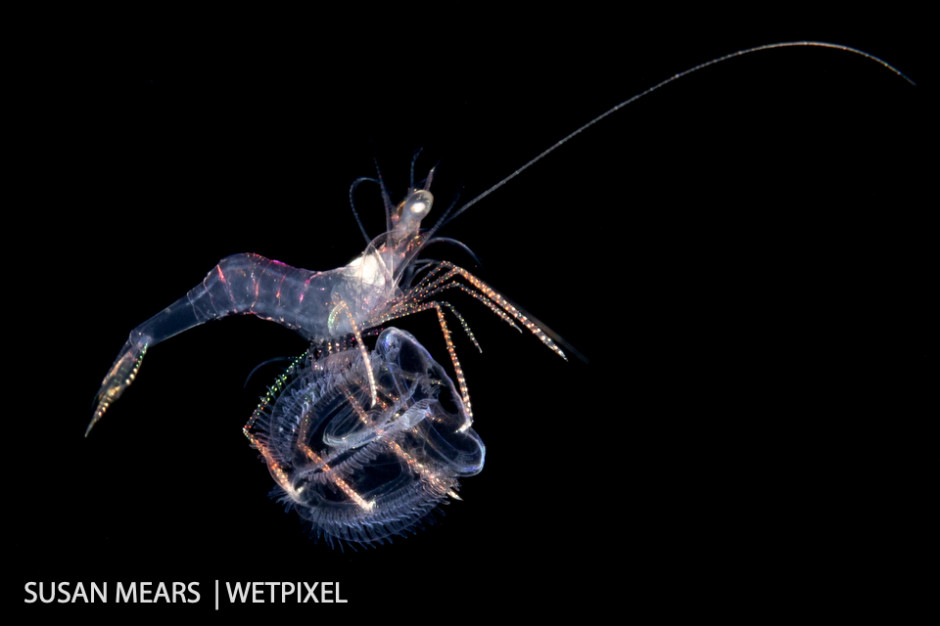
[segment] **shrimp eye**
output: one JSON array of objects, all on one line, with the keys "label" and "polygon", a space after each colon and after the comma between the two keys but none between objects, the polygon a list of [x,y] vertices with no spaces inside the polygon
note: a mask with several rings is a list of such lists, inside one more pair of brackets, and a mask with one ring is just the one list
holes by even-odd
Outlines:
[{"label": "shrimp eye", "polygon": [[414,219],[421,219],[429,212],[433,203],[433,196],[428,190],[416,190],[408,196],[401,206],[401,212],[402,218],[407,220]]}]

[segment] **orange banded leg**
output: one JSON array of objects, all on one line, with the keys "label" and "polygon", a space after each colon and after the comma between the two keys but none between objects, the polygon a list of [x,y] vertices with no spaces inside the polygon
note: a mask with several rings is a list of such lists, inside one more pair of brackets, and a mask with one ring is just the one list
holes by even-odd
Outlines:
[{"label": "orange banded leg", "polygon": [[[347,497],[358,505],[362,510],[371,511],[374,507],[374,502],[366,500],[357,492],[341,477],[334,474],[330,465],[312,449],[304,443],[300,443],[305,435],[307,420],[302,420],[301,430],[298,436],[298,448],[325,473],[329,478]],[[292,485],[288,474],[272,456],[265,445],[252,434],[251,427],[258,412],[256,412],[245,426],[243,432],[250,442],[262,455],[272,475],[276,481],[294,501],[300,501],[300,494]]]},{"label": "orange banded leg", "polygon": [[[480,347],[465,321],[449,303],[433,301],[431,302],[409,303],[394,308],[392,313],[378,321],[377,324],[420,312],[432,309],[436,311],[439,323],[445,342],[446,347],[454,368],[461,397],[468,415],[472,420],[472,413],[468,389],[464,372],[457,356],[451,333],[446,321],[442,307],[446,306],[458,317],[464,329],[479,350]],[[469,421],[465,427],[469,429]]]},{"label": "orange banded leg", "polygon": [[377,402],[377,385],[375,379],[374,374],[370,365],[371,361],[369,357],[369,353],[357,324],[346,302],[341,300],[335,307],[331,313],[331,317],[335,315],[342,309],[347,314],[353,334],[357,341],[369,382],[372,402],[372,406],[375,406]]},{"label": "orange banded leg", "polygon": [[[514,326],[513,319],[521,324],[555,353],[567,360],[565,353],[544,331],[539,325],[531,320],[520,310],[504,298],[501,294],[477,277],[465,269],[444,261],[429,272],[409,293],[409,299],[421,301],[450,288],[458,288],[476,298],[502,319]],[[455,281],[460,278],[469,283],[469,287]]]}]

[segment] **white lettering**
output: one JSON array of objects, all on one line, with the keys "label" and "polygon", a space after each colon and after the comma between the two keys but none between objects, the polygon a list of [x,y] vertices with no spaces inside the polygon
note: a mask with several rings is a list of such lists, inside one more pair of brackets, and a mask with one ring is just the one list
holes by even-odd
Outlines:
[{"label": "white lettering", "polygon": [[311,600],[311,598],[314,603],[318,603],[318,600],[315,594],[317,588],[319,584],[318,582],[313,583],[313,585],[303,582],[304,587],[306,588],[307,594],[303,602],[307,602]]},{"label": "white lettering", "polygon": [[159,582],[157,586],[154,602],[161,602],[170,603],[170,597],[165,583]]},{"label": "white lettering", "polygon": [[49,583],[30,581],[24,584],[25,597],[23,603],[32,604],[39,602],[45,604],[57,603],[62,604],[107,602],[107,583],[93,583],[86,584],[82,582],[73,583],[66,581],[53,582]]},{"label": "white lettering", "polygon": [[339,597],[339,582],[321,582],[321,590],[320,603],[346,603],[347,601]]},{"label": "white lettering", "polygon": [[[243,587],[240,583],[234,583],[234,587],[231,582],[226,581],[225,585],[229,596],[229,602],[233,604],[237,602],[246,603],[248,599],[249,590],[251,587],[250,583],[246,583]],[[236,600],[236,593],[238,596],[238,600]]]},{"label": "white lettering", "polygon": [[37,602],[38,596],[34,590],[36,583],[34,582],[27,582],[24,587],[25,592],[32,595],[32,599],[26,598],[24,601],[25,603],[30,604]]},{"label": "white lettering", "polygon": [[95,597],[97,596],[99,601],[103,603],[107,603],[107,583],[104,583],[99,587],[98,583],[92,582],[91,585],[91,601],[94,602],[96,601]]},{"label": "white lettering", "polygon": [[288,596],[294,594],[296,587],[295,583],[290,582],[282,583],[281,596],[281,603],[286,605]]},{"label": "white lettering", "polygon": [[[226,581],[225,586],[229,604],[255,604],[276,603],[285,604],[292,602],[299,604],[303,603],[344,604],[348,603],[348,599],[341,596],[340,582],[332,581],[310,582],[301,581],[297,582],[264,582],[260,581],[246,582],[234,582]],[[216,605],[219,600],[218,581],[216,581]]]},{"label": "white lettering", "polygon": [[76,584],[76,588],[72,596],[68,602],[73,603],[80,599],[83,603],[88,603],[88,598],[84,588],[84,585],[80,582]]},{"label": "white lettering", "polygon": [[[109,595],[109,582],[74,582],[64,581],[52,582],[31,581],[24,583],[24,604],[40,603],[45,604],[108,603]],[[157,603],[173,604],[178,603],[198,603],[201,598],[198,582],[177,582],[117,582],[116,602],[129,604],[142,603],[148,604]]]},{"label": "white lettering", "polygon": [[130,583],[126,588],[122,582],[118,582],[117,587],[117,603],[137,603],[137,585],[134,583]]}]

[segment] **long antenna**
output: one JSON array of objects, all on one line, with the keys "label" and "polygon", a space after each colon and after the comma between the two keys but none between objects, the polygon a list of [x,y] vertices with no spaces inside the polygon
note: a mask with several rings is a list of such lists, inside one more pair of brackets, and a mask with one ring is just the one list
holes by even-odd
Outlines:
[{"label": "long antenna", "polygon": [[917,86],[912,80],[899,70],[882,59],[864,51],[847,46],[819,41],[795,41],[768,44],[741,50],[704,62],[672,76],[616,105],[578,128],[543,151],[485,191],[470,200],[454,212],[444,221],[439,221],[433,228],[434,232],[445,223],[449,222],[475,204],[506,184],[581,133],[623,108],[665,86],[686,76],[711,66],[739,57],[761,51],[794,47],[810,47],[834,49],[854,54],[875,62],[911,84]]}]

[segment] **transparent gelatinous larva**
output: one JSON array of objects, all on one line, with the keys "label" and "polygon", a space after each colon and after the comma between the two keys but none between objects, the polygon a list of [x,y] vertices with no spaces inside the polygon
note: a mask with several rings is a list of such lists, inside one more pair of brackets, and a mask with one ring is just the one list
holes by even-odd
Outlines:
[{"label": "transparent gelatinous larva", "polygon": [[[384,329],[366,360],[360,350],[353,348],[316,357],[309,353],[298,359],[269,391],[245,427],[245,433],[261,453],[282,494],[282,500],[312,524],[314,532],[330,542],[374,543],[412,529],[448,496],[456,498],[459,478],[480,472],[484,462],[484,444],[470,427],[471,421],[457,389],[445,371],[410,333],[394,328]],[[368,371],[375,381],[376,395],[374,404]]]}]

